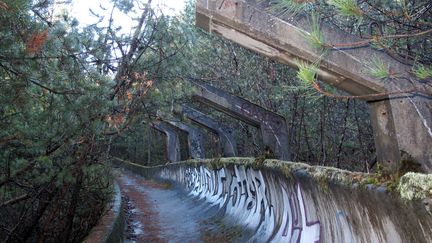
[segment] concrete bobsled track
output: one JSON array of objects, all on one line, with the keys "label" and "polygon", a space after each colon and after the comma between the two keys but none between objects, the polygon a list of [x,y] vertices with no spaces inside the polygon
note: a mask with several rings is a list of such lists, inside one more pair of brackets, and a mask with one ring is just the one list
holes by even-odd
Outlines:
[{"label": "concrete bobsled track", "polygon": [[387,192],[384,187],[376,187],[367,183],[371,180],[370,175],[331,168],[274,160],[256,161],[252,158],[221,158],[223,159],[193,160],[169,164],[164,166],[145,167],[115,158],[112,163],[152,180],[168,181],[183,191],[204,214],[210,210],[216,211],[226,225],[239,227],[241,233],[236,242],[351,242],[432,242],[432,214],[421,200],[407,200],[400,197],[411,198],[431,197],[432,193],[432,175],[428,175],[409,173],[402,177],[399,185],[400,191]]}]

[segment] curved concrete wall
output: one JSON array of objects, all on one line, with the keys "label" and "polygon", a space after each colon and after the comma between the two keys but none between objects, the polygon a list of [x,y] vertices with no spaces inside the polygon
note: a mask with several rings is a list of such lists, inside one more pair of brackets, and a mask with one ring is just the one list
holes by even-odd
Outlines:
[{"label": "curved concrete wall", "polygon": [[114,243],[123,242],[123,233],[125,225],[125,221],[122,202],[121,197],[121,192],[118,184],[115,180],[113,187],[114,194],[111,202],[107,204],[106,211],[100,218],[98,223],[91,231],[88,236],[84,239],[83,243]]},{"label": "curved concrete wall", "polygon": [[432,218],[421,202],[403,201],[399,198],[384,192],[383,188],[359,186],[367,180],[367,175],[330,168],[308,166],[304,164],[267,160],[263,163],[255,164],[254,159],[240,158],[228,158],[216,161],[206,160],[177,163],[166,166],[152,167],[144,167],[134,164],[123,162],[123,166],[143,175],[176,182],[184,188],[189,194],[212,207],[217,207],[226,218],[230,218],[242,226],[245,232],[253,232],[245,234],[245,241],[256,242],[401,242],[432,242]]}]

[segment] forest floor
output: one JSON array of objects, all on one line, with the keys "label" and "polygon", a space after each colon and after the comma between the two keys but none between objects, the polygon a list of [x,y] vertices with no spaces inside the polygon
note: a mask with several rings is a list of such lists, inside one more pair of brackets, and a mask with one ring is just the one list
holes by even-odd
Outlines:
[{"label": "forest floor", "polygon": [[204,203],[200,203],[188,196],[185,192],[173,187],[170,183],[162,183],[149,180],[129,172],[123,171],[117,171],[117,177],[121,190],[126,220],[127,220],[124,235],[124,242],[212,242],[231,241],[237,239],[240,235],[237,229],[225,226],[217,216],[217,211],[210,208]]}]

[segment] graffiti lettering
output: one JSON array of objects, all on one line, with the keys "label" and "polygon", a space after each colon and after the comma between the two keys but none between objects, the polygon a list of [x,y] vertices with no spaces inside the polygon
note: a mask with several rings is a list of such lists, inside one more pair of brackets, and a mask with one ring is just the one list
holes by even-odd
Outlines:
[{"label": "graffiti lettering", "polygon": [[176,181],[184,185],[187,191],[194,197],[205,200],[212,205],[224,210],[226,214],[230,215],[234,217],[245,226],[256,232],[254,236],[256,241],[293,242],[320,242],[320,221],[308,221],[307,204],[304,198],[303,192],[299,183],[292,184],[288,184],[274,178],[264,177],[261,171],[250,168],[240,165],[235,165],[232,169],[226,168],[215,170],[211,170],[204,166],[193,168],[180,167],[177,169],[163,169],[160,175],[163,179],[168,179]]}]

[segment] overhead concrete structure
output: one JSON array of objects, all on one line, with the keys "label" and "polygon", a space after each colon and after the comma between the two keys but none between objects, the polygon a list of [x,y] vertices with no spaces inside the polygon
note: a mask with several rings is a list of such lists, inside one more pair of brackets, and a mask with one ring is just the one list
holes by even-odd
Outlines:
[{"label": "overhead concrete structure", "polygon": [[223,154],[226,157],[233,157],[237,156],[237,148],[235,139],[232,134],[232,130],[228,127],[214,120],[203,113],[197,110],[186,105],[182,105],[176,113],[179,113],[198,124],[205,128],[210,130],[218,135],[221,146],[222,146]]},{"label": "overhead concrete structure", "polygon": [[190,156],[195,159],[205,158],[205,152],[203,144],[203,140],[204,136],[200,129],[194,127],[186,124],[179,121],[167,121],[168,123],[177,128],[187,133],[188,133],[188,144]]},{"label": "overhead concrete structure", "polygon": [[222,90],[202,82],[197,81],[193,81],[193,83],[196,87],[193,97],[202,102],[222,112],[256,127],[260,130],[263,142],[264,145],[269,147],[277,158],[284,160],[290,160],[288,132],[285,118],[260,106],[259,106],[244,99],[230,94]]},{"label": "overhead concrete structure", "polygon": [[163,121],[157,121],[152,123],[152,127],[157,130],[165,134],[166,138],[166,155],[169,162],[176,162],[181,160],[180,151],[180,142],[179,137],[177,133],[174,128],[173,128],[167,123]]},{"label": "overhead concrete structure", "polygon": [[[360,96],[369,95],[365,100],[369,102],[378,160],[392,170],[396,168],[396,162],[400,160],[401,151],[407,152],[420,162],[425,170],[432,171],[432,150],[430,146],[432,142],[432,88],[420,82],[409,74],[410,67],[402,64],[386,54],[370,47],[344,49],[332,48],[328,49],[325,56],[309,44],[306,36],[310,35],[312,28],[311,22],[304,16],[290,16],[290,19],[282,19],[268,14],[269,5],[271,1],[245,0],[196,0],[196,25],[208,31],[222,36],[252,50],[296,68],[296,61],[304,61],[310,63],[315,63],[322,58],[317,74],[319,79],[351,94]],[[334,26],[323,24],[319,27],[324,36],[327,44],[332,45],[342,43],[354,43],[362,40],[354,36],[346,33]],[[371,64],[373,60],[381,60],[392,74],[392,78],[384,80],[371,77]],[[387,94],[413,89],[417,92],[393,94]]]},{"label": "overhead concrete structure", "polygon": [[180,130],[188,134],[187,140],[188,139],[187,143],[188,143],[189,156],[194,159],[200,159],[205,158],[205,151],[203,143],[204,136],[200,129],[184,123],[179,119],[175,117],[172,117],[159,110],[158,109],[157,114],[158,119],[162,120],[169,124],[176,129]]}]

